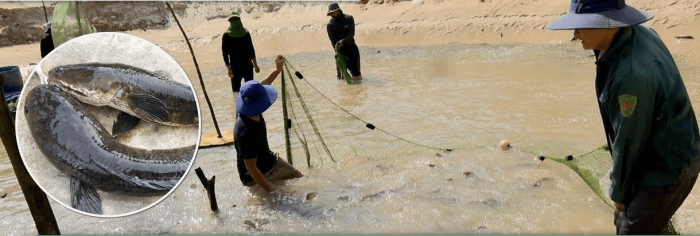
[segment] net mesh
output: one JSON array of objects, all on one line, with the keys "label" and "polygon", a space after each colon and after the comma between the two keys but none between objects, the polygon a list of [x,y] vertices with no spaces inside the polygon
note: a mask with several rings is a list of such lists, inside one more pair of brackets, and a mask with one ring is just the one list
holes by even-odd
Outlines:
[{"label": "net mesh", "polygon": [[[282,88],[283,114],[286,122],[285,129],[287,160],[292,165],[299,166],[302,160],[308,167],[317,166],[326,162],[334,162],[341,158],[355,157],[369,159],[380,159],[418,155],[438,155],[455,150],[469,148],[447,148],[431,147],[410,141],[388,132],[356,116],[333,102],[306,80],[302,76],[298,71],[294,73],[298,79],[293,78],[290,69],[291,65],[287,62],[285,66],[287,74],[282,73]],[[613,209],[613,203],[609,196],[608,185],[610,187],[609,172],[612,168],[612,160],[608,146],[604,145],[587,153],[576,156],[559,157],[551,156],[540,156],[552,160],[567,166],[581,177],[599,198]],[[678,234],[674,226],[672,219],[664,230],[664,234]],[[538,157],[538,152],[530,150],[520,150]]]},{"label": "net mesh", "polygon": [[[609,173],[612,168],[612,160],[609,145],[604,145],[599,148],[593,150],[589,152],[575,157],[571,156],[563,157],[555,157],[549,156],[547,158],[565,165],[578,174],[598,197],[610,207],[614,209],[614,204],[610,197],[609,187],[611,183],[609,177]],[[663,234],[670,235],[675,235],[679,234],[674,225],[674,216],[663,231]],[[534,154],[534,152],[530,152],[529,153]]]},{"label": "net mesh", "polygon": [[286,122],[285,134],[286,138],[287,161],[297,166],[301,160],[310,167],[327,162],[335,162],[340,158],[356,157],[368,159],[380,159],[412,155],[428,154],[434,155],[449,151],[449,149],[430,147],[412,142],[392,134],[363,120],[337,105],[330,100],[304,79],[292,79],[292,74],[287,63],[287,75],[283,75],[282,89],[283,111]]}]

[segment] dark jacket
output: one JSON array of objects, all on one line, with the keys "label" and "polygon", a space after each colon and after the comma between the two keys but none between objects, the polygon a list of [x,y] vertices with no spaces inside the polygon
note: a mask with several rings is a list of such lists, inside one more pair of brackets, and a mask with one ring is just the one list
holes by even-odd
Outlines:
[{"label": "dark jacket", "polygon": [[343,43],[349,45],[355,43],[354,37],[355,33],[355,27],[354,18],[350,15],[341,13],[338,20],[332,17],[327,26],[327,31],[328,35],[333,47],[334,47],[338,41],[343,40]]},{"label": "dark jacket", "polygon": [[613,168],[611,174],[611,199],[620,203],[629,203],[637,187],[654,187],[675,185],[697,174],[700,169],[698,154],[700,142],[697,122],[685,87],[672,56],[659,37],[652,29],[642,25],[639,25],[620,29],[607,52],[596,62],[597,68],[596,87],[601,113],[613,159]]},{"label": "dark jacket", "polygon": [[222,52],[224,61],[227,66],[231,65],[231,68],[249,69],[253,67],[252,59],[256,58],[255,52],[250,33],[246,33],[245,35],[239,38],[233,38],[226,34],[223,34],[222,41]]}]

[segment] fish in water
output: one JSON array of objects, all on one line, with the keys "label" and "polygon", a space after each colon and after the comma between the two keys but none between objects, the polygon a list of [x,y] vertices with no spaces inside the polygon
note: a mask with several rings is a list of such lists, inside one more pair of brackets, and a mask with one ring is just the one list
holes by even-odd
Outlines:
[{"label": "fish in water", "polygon": [[57,66],[48,72],[48,82],[68,92],[80,101],[97,106],[109,106],[128,114],[120,114],[113,130],[113,136],[124,132],[134,127],[140,119],[170,126],[177,126],[198,125],[199,115],[194,93],[189,86],[179,83],[160,74],[121,64],[98,64],[94,63]]},{"label": "fish in water", "polygon": [[[189,166],[195,150],[195,146],[161,150],[149,150],[130,147],[117,142],[91,114],[86,112],[83,104],[71,97],[68,93],[53,85],[38,85],[29,92],[26,98],[25,115],[31,133],[40,150],[56,168],[70,175],[74,208],[83,210],[82,206],[75,206],[76,202],[86,201],[90,202],[90,195],[96,195],[95,190],[88,191],[82,188],[95,188],[100,190],[138,196],[154,196],[161,195],[172,189],[181,179]],[[86,196],[76,200],[74,196]],[[73,183],[76,178],[81,182]]]}]

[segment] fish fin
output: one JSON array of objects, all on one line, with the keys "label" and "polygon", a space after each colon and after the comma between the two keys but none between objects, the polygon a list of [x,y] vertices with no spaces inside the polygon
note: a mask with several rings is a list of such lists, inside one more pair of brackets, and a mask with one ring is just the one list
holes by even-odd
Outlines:
[{"label": "fish fin", "polygon": [[94,186],[88,184],[73,176],[71,176],[70,186],[71,190],[71,204],[73,208],[84,212],[102,215],[102,210],[101,201],[99,195],[94,187]]},{"label": "fish fin", "polygon": [[121,112],[117,117],[117,118],[112,127],[112,137],[115,137],[132,129],[136,127],[140,121],[140,119],[125,112]]},{"label": "fish fin", "polygon": [[131,177],[111,168],[109,168],[98,162],[94,163],[104,170],[123,180],[134,184],[140,186],[155,190],[162,191],[166,191],[172,189],[176,185],[178,181],[152,181]]},{"label": "fish fin", "polygon": [[146,95],[138,94],[136,95],[131,95],[134,107],[134,111],[143,117],[153,121],[160,122],[164,122],[169,121],[169,113],[167,108],[163,102],[157,98],[151,95]]}]

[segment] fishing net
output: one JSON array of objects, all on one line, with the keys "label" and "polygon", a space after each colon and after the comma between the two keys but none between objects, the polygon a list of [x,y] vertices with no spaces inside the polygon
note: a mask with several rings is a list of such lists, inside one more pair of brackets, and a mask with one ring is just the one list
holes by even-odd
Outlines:
[{"label": "fishing net", "polygon": [[[285,133],[286,141],[287,159],[289,163],[296,164],[301,160],[309,167],[327,162],[335,162],[338,157],[358,157],[368,159],[373,159],[397,157],[409,155],[426,154],[434,155],[451,151],[450,149],[430,147],[415,143],[392,134],[356,116],[334,103],[304,79],[293,79],[287,62],[287,75],[283,74],[282,85],[283,114],[286,120]],[[301,73],[295,73],[297,77],[301,77]]]},{"label": "fishing net", "polygon": [[[334,162],[341,158],[354,157],[368,159],[382,159],[406,156],[423,155],[441,155],[451,151],[464,148],[448,148],[432,147],[413,142],[388,132],[354,115],[328,98],[307,81],[299,72],[295,72],[293,77],[290,68],[294,69],[292,65],[287,62],[285,66],[287,72],[282,74],[282,90],[283,114],[285,121],[285,142],[288,162],[296,166],[305,165],[311,168],[328,162]],[[541,160],[549,159],[567,166],[581,177],[599,198],[613,209],[613,203],[609,196],[608,185],[610,187],[609,172],[612,168],[612,160],[608,146],[606,145],[581,155],[564,157],[546,156],[540,156]],[[672,220],[665,230],[663,234],[678,234]],[[535,156],[539,156],[537,152],[530,150],[520,150]],[[341,60],[337,60],[340,68]]]},{"label": "fishing net", "polygon": [[353,83],[351,75],[348,73],[347,68],[347,63],[349,59],[348,57],[339,52],[340,46],[336,44],[335,49],[335,53],[336,53],[335,57],[336,61],[336,65],[341,74],[343,79],[345,80],[347,84],[351,84]]},{"label": "fishing net", "polygon": [[60,2],[55,5],[52,21],[51,33],[55,48],[56,47],[73,38],[86,34],[97,32],[90,22],[86,13],[85,3],[80,2]]},{"label": "fishing net", "polygon": [[[609,187],[611,183],[609,177],[609,173],[612,168],[612,160],[609,145],[604,145],[587,153],[574,157],[575,156],[558,157],[548,156],[547,158],[567,166],[578,174],[598,197],[610,207],[614,209],[614,203],[610,198]],[[674,235],[679,234],[674,225],[674,219],[673,217],[662,233],[668,235],[672,234]],[[535,154],[534,152],[526,151],[527,153]]]}]

